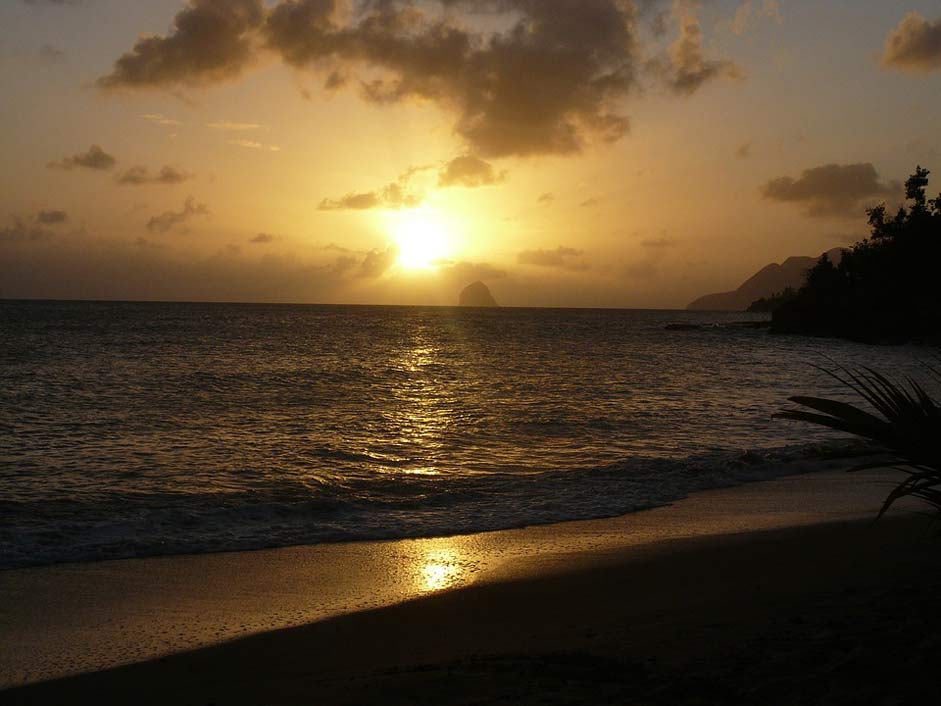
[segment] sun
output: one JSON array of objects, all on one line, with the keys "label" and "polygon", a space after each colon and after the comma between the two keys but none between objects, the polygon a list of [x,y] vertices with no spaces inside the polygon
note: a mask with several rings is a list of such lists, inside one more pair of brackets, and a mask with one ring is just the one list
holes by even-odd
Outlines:
[{"label": "sun", "polygon": [[397,264],[404,269],[413,270],[426,270],[435,268],[442,261],[448,259],[452,250],[452,240],[449,227],[439,213],[430,209],[412,209],[395,215],[391,224],[391,233],[398,250]]}]

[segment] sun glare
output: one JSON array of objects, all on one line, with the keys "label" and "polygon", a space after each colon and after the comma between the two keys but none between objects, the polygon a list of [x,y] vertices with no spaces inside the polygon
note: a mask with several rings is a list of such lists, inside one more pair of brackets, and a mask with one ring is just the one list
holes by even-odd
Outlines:
[{"label": "sun glare", "polygon": [[407,211],[396,215],[392,224],[392,236],[398,249],[397,263],[400,267],[413,270],[432,269],[451,254],[452,245],[449,230],[445,222],[437,212],[426,209]]}]

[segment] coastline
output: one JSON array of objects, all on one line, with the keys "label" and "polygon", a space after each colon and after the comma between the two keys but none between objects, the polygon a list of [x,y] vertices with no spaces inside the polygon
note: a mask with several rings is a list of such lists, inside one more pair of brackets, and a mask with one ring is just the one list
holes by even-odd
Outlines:
[{"label": "coastline", "polygon": [[[96,683],[98,690],[120,682],[122,674],[217,655],[224,663],[248,645],[266,642],[276,653],[281,640],[295,641],[300,631],[320,632],[334,626],[432,601],[459,606],[472,594],[518,590],[519,586],[594,576],[591,582],[609,585],[615,576],[630,575],[639,562],[651,561],[680,572],[726,544],[765,547],[776,532],[792,541],[803,532],[819,534],[813,560],[805,568],[831,563],[819,555],[821,544],[836,535],[854,551],[868,551],[884,530],[896,538],[924,532],[924,520],[905,517],[904,511],[873,528],[871,520],[885,494],[885,472],[856,477],[832,470],[698,493],[672,505],[607,520],[593,520],[446,538],[311,546],[241,553],[153,558],[23,569],[0,573],[0,598],[9,609],[0,624],[4,644],[17,646],[1,660],[0,683],[4,687],[86,673],[82,677],[5,692],[2,700],[29,704],[30,695],[64,684]],[[409,654],[403,664],[421,661],[421,649]],[[142,664],[105,671],[134,661]],[[593,596],[591,603],[611,602]],[[569,615],[573,628],[580,621]]]}]

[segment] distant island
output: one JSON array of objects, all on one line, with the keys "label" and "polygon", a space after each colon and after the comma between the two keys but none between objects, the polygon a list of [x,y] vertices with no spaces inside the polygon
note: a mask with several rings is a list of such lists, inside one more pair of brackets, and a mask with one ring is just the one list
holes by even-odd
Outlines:
[{"label": "distant island", "polygon": [[885,204],[867,210],[871,232],[870,238],[857,243],[837,263],[825,254],[808,273],[805,282],[791,300],[782,304],[773,314],[772,331],[778,333],[795,333],[839,337],[871,342],[941,341],[941,289],[937,282],[939,264],[941,260],[941,195],[934,199],[926,198],[930,171],[919,166],[905,184],[906,206],[901,206],[894,216],[888,216]]},{"label": "distant island", "polygon": [[[804,285],[808,271],[817,263],[818,259],[813,257],[792,257],[779,264],[775,263],[769,264],[747,280],[735,291],[707,295],[696,300],[687,306],[688,311],[745,311],[760,300],[769,300],[788,289],[797,290]],[[839,262],[843,252],[843,248],[835,248],[825,254],[833,261]],[[761,311],[769,311],[772,309],[757,309]]]},{"label": "distant island", "polygon": [[488,287],[482,281],[477,281],[468,286],[461,291],[459,298],[459,305],[463,307],[486,307],[491,308],[499,306]]}]

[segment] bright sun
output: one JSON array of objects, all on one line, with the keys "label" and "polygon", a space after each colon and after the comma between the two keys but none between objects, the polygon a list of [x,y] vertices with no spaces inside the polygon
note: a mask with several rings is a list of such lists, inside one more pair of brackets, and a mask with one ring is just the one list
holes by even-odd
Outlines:
[{"label": "bright sun", "polygon": [[396,214],[391,226],[392,235],[398,249],[397,264],[407,270],[432,269],[451,254],[452,246],[448,226],[438,213],[429,209],[415,209]]}]

